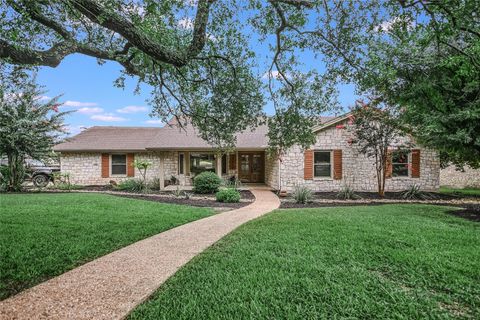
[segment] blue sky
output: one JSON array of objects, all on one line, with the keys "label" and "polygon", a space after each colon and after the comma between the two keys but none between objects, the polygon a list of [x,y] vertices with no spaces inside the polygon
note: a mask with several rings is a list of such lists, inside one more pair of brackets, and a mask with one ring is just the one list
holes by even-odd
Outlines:
[{"label": "blue sky", "polygon": [[[78,54],[67,56],[57,68],[42,67],[38,74],[38,82],[46,88],[45,96],[51,97],[61,95],[60,102],[64,103],[61,110],[74,110],[77,111],[67,116],[66,123],[71,134],[76,134],[86,127],[97,125],[132,126],[163,126],[159,119],[149,117],[151,109],[147,101],[149,94],[148,88],[144,88],[140,94],[133,94],[137,82],[133,78],[127,80],[125,89],[119,89],[112,84],[119,75],[121,68],[119,64],[112,62],[108,62],[102,65],[97,64],[96,59]],[[340,95],[339,99],[342,106],[345,110],[354,103],[356,99],[353,85],[344,85],[339,87]],[[322,63],[306,53],[299,53],[303,60],[305,69],[315,68],[322,72]],[[272,114],[273,110],[270,102],[264,108],[267,114]],[[257,52],[259,56],[268,56],[267,46],[264,42],[265,52]],[[270,60],[264,60],[265,68],[259,67],[267,71]],[[258,42],[252,39],[252,46],[257,46],[258,51]]]}]

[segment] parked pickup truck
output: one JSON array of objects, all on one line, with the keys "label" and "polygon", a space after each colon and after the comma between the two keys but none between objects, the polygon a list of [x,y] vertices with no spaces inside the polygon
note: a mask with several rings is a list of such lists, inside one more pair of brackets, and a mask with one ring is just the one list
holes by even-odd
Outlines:
[{"label": "parked pickup truck", "polygon": [[[60,165],[50,165],[45,163],[41,161],[30,159],[25,159],[26,173],[26,180],[31,182],[37,187],[43,187],[47,186],[49,182],[53,182],[55,172],[60,172]],[[8,166],[8,160],[4,158],[0,160],[0,166]]]}]

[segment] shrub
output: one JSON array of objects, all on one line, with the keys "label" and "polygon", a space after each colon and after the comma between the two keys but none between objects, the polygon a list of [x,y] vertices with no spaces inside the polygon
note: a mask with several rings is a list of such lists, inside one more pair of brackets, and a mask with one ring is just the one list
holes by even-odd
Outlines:
[{"label": "shrub", "polygon": [[227,188],[232,188],[236,189],[240,188],[242,184],[241,181],[234,176],[233,177],[224,179],[223,182],[223,186]]},{"label": "shrub", "polygon": [[241,195],[240,197],[240,192],[233,188],[224,188],[226,189],[222,189],[216,193],[216,199],[218,202],[229,203],[236,203],[240,201]]},{"label": "shrub", "polygon": [[83,189],[83,186],[75,184],[67,183],[59,183],[54,186],[54,188],[58,190],[66,190],[70,191],[71,190],[78,190]]},{"label": "shrub", "polygon": [[212,172],[203,172],[195,176],[193,183],[193,191],[196,193],[204,194],[217,192],[222,182],[222,181],[218,175]]},{"label": "shrub", "polygon": [[118,183],[119,184],[113,188],[116,190],[131,192],[142,192],[147,190],[148,189],[144,182],[142,180],[138,179],[128,179],[126,180],[122,180],[122,181]]},{"label": "shrub", "polygon": [[353,188],[352,188],[349,186],[343,186],[341,190],[337,193],[337,198],[345,200],[351,200],[360,199],[361,197],[354,192]]},{"label": "shrub", "polygon": [[8,167],[6,166],[0,166],[0,191],[6,191],[8,186],[9,180],[9,176],[10,172]]},{"label": "shrub", "polygon": [[413,184],[406,190],[402,192],[401,193],[401,197],[402,199],[411,200],[422,200],[431,199],[432,197],[427,193],[421,190],[419,185]]},{"label": "shrub", "polygon": [[293,199],[294,197],[296,203],[299,203],[304,204],[311,201],[311,200],[313,196],[312,192],[308,187],[304,186],[297,186],[294,191],[293,194]]},{"label": "shrub", "polygon": [[152,190],[160,190],[160,178],[158,177],[154,177],[147,183],[147,187]]}]

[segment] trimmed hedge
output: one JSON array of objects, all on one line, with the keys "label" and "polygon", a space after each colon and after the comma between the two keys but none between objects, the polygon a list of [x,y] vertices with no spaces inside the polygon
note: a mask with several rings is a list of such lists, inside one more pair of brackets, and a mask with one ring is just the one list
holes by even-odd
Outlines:
[{"label": "trimmed hedge", "polygon": [[235,203],[239,202],[241,197],[239,191],[233,188],[226,188],[221,190],[216,193],[216,199],[218,202],[229,203]]},{"label": "trimmed hedge", "polygon": [[217,192],[222,182],[221,178],[217,174],[213,172],[203,172],[194,177],[193,183],[193,192],[203,194],[213,193]]}]

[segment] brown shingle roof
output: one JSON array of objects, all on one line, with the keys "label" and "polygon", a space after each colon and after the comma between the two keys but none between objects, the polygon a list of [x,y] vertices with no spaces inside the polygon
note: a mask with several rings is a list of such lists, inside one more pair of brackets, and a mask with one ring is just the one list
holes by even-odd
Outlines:
[{"label": "brown shingle roof", "polygon": [[62,152],[69,151],[138,151],[145,150],[154,136],[161,130],[161,128],[155,127],[124,127],[102,126],[94,126],[83,131],[77,135],[71,138],[66,142],[59,144],[54,147],[54,150]]},{"label": "brown shingle roof", "polygon": [[[87,129],[65,142],[54,147],[55,151],[63,152],[74,151],[144,151],[148,149],[154,150],[197,149],[210,149],[214,147],[198,136],[198,132],[192,125],[188,124],[183,128],[173,125],[160,128],[156,127],[129,127],[95,126]],[[247,130],[241,133],[237,134],[237,140],[236,147],[239,149],[265,149],[268,145],[268,140],[267,136],[268,128],[265,124],[252,130]],[[336,117],[321,117],[321,124],[330,121]]]},{"label": "brown shingle roof", "polygon": [[[189,148],[208,149],[213,148],[213,146],[198,136],[198,130],[189,123],[182,128],[175,125],[170,126],[166,126],[160,130],[150,143],[149,149],[182,149]],[[267,148],[268,142],[266,135],[267,133],[267,126],[259,126],[253,131],[247,130],[241,133],[237,134],[237,140],[236,147],[240,149],[244,149],[248,148],[252,149],[259,148]]]}]

